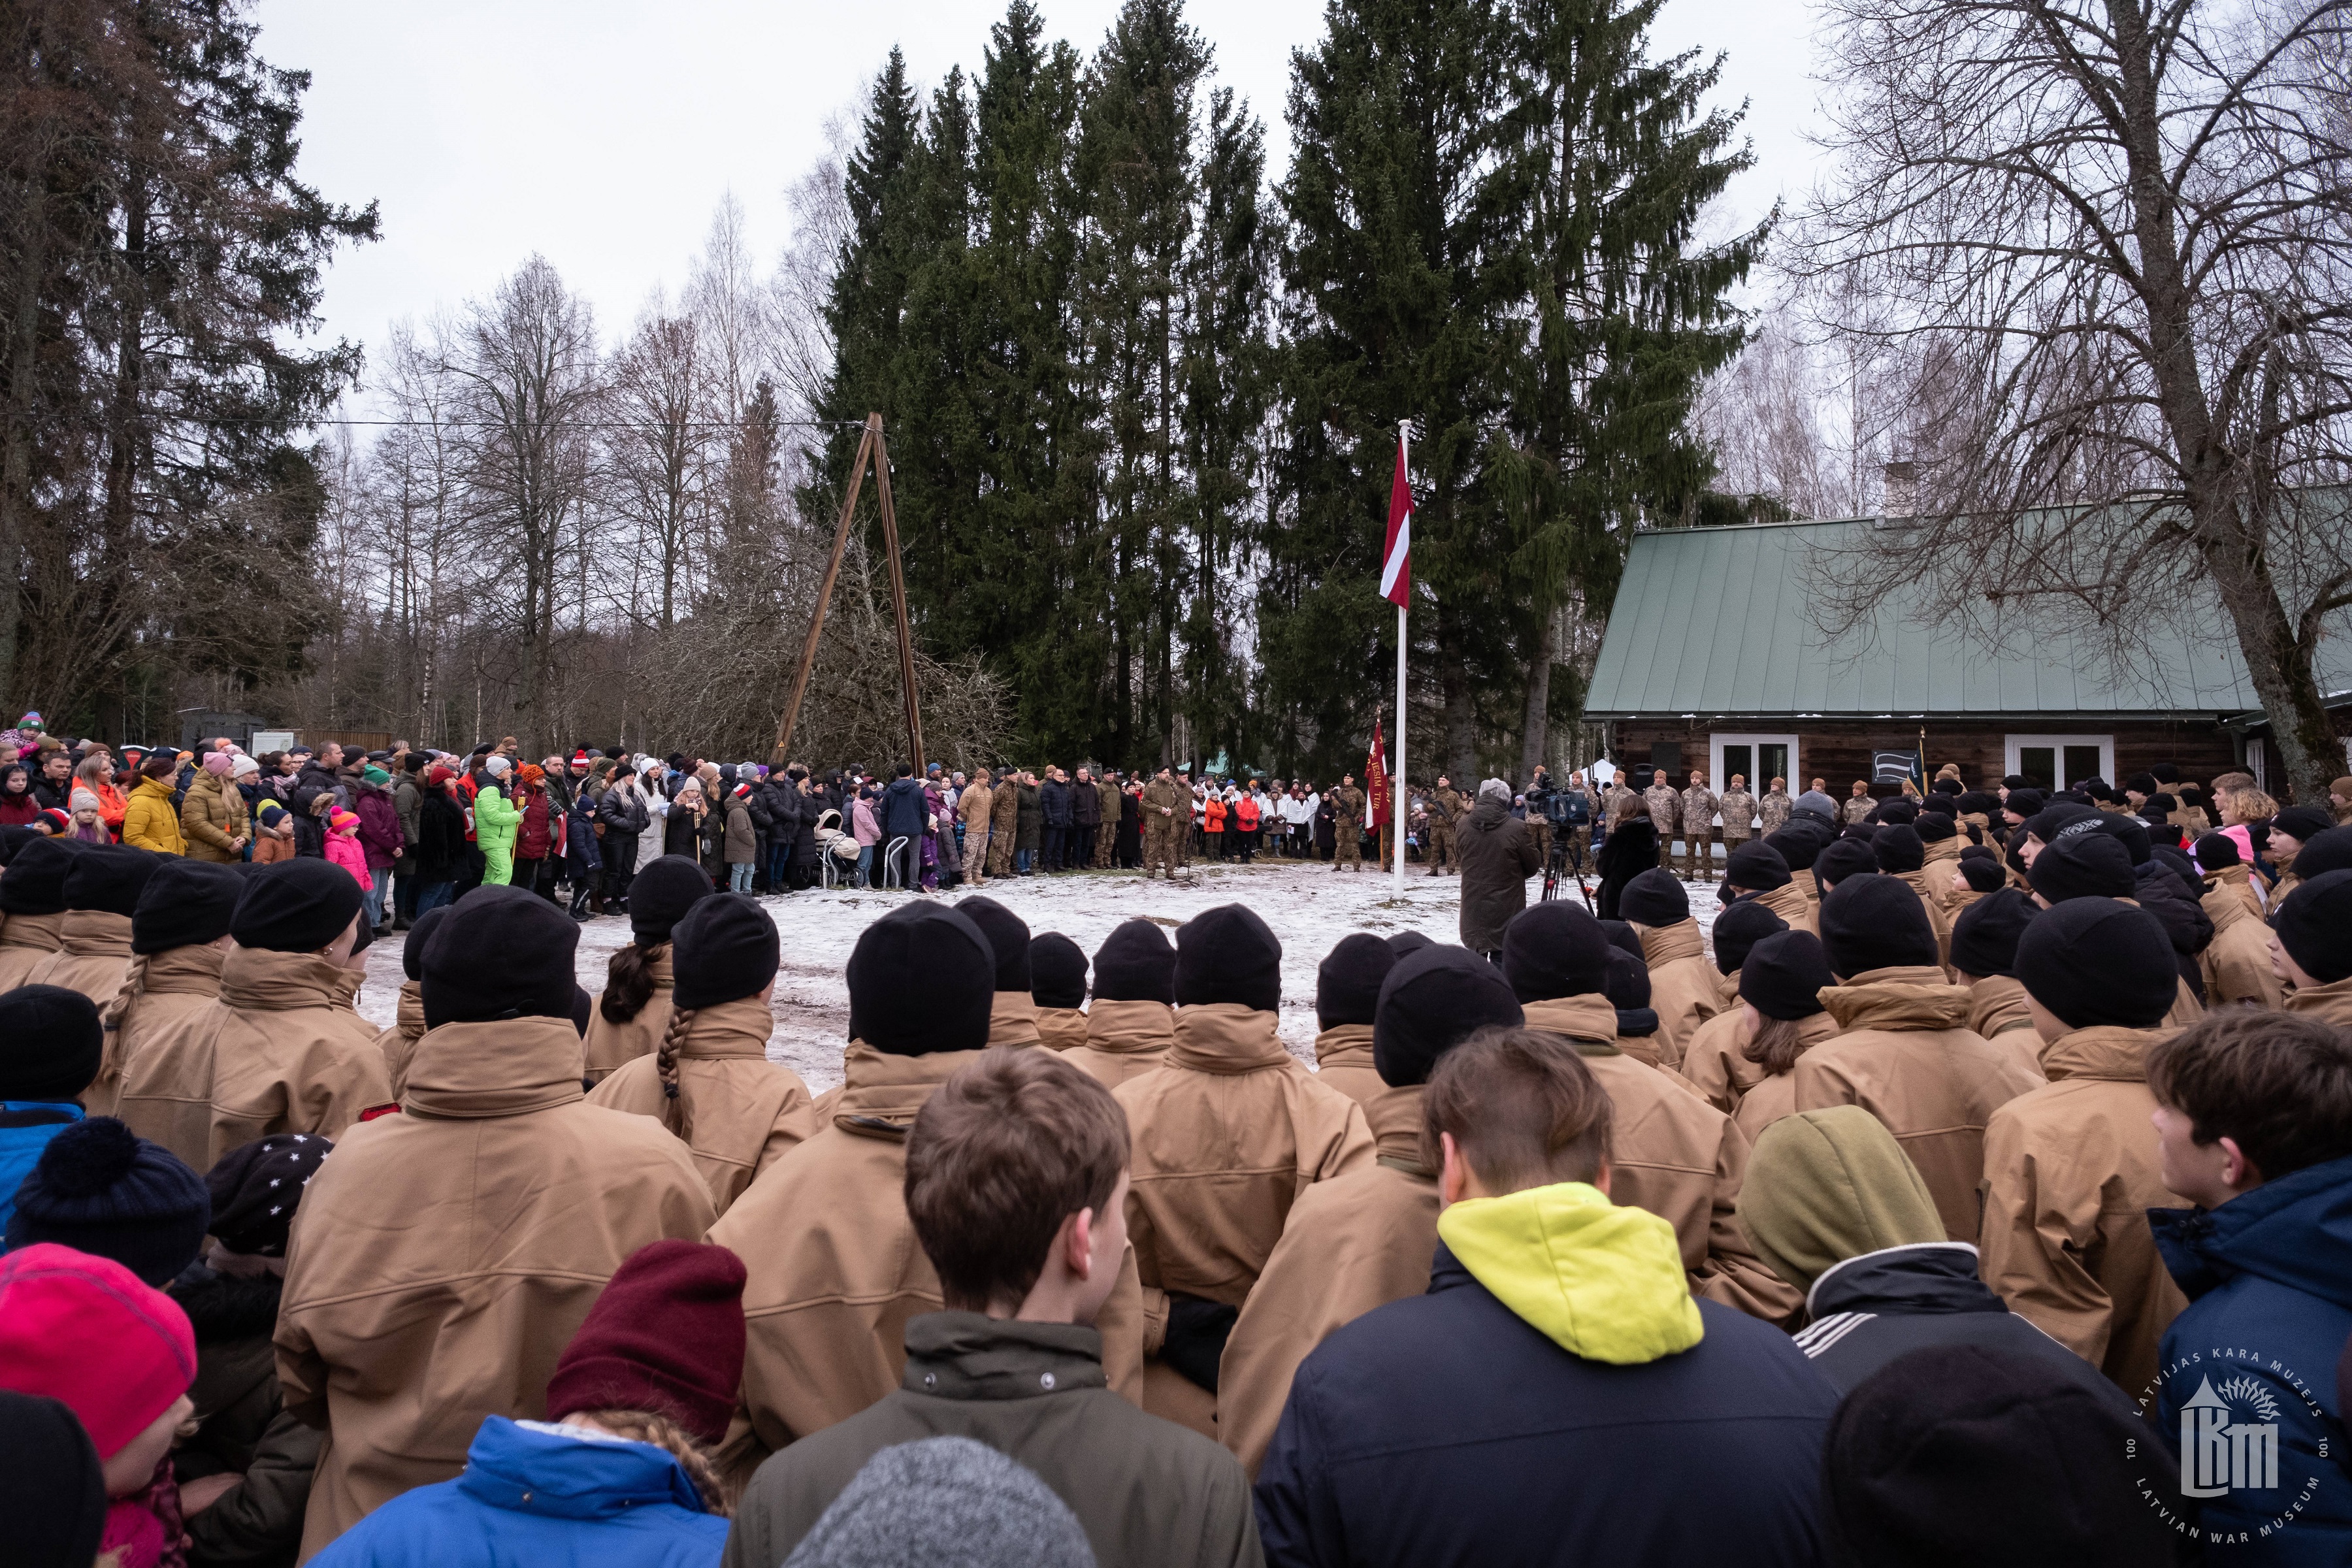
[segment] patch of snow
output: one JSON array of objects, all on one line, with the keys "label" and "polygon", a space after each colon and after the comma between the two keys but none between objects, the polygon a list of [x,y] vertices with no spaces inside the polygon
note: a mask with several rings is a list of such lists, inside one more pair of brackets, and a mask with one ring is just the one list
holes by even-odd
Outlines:
[{"label": "patch of snow", "polygon": [[[1034,935],[1057,930],[1091,955],[1122,921],[1139,916],[1173,930],[1205,909],[1230,902],[1244,903],[1265,919],[1283,945],[1280,1037],[1292,1054],[1312,1067],[1317,965],[1342,937],[1359,931],[1385,937],[1411,929],[1445,944],[1458,942],[1459,877],[1429,878],[1420,868],[1408,868],[1402,902],[1392,901],[1391,878],[1371,868],[1344,874],[1325,864],[1276,859],[1247,865],[1195,864],[1185,881],[1145,880],[1139,872],[1095,871],[998,879],[981,889],[959,889],[936,896],[845,889],[769,896],[760,900],[780,929],[782,959],[773,1002],[776,1027],[768,1046],[769,1058],[793,1068],[815,1093],[840,1083],[848,1011],[844,973],[856,940],[866,925],[908,897],[933,896],[951,904],[978,891],[995,898],[1028,923]],[[395,1021],[404,936],[373,944],[359,1012],[382,1027]],[[604,985],[611,954],[631,939],[625,918],[607,917],[584,921],[576,961],[580,984],[593,995]],[[1692,912],[1704,932],[1712,931],[1719,884],[1690,884]],[[1561,894],[1579,902],[1573,882],[1562,881]],[[1540,896],[1540,880],[1528,880],[1529,902]]]}]

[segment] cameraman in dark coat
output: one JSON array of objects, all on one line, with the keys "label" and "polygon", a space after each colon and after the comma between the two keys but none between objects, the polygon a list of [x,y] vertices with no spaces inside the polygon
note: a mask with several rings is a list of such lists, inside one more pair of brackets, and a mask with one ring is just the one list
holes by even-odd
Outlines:
[{"label": "cameraman in dark coat", "polygon": [[1500,779],[1489,779],[1480,785],[1475,807],[1455,827],[1455,848],[1461,869],[1460,937],[1464,947],[1491,957],[1502,948],[1504,929],[1513,916],[1526,909],[1526,879],[1542,869],[1541,855],[1526,822],[1510,816],[1510,787]]}]

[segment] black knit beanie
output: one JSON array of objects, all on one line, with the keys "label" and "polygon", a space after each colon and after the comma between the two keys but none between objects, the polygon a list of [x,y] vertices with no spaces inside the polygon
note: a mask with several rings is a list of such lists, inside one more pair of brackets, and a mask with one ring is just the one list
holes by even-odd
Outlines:
[{"label": "black knit beanie", "polygon": [[1611,944],[1617,949],[1646,963],[1646,956],[1639,935],[1625,920],[1607,919],[1598,922]]},{"label": "black knit beanie", "polygon": [[2027,874],[2033,890],[2053,907],[2069,900],[2090,898],[2125,898],[2132,896],[2134,881],[2128,852],[2119,840],[2101,831],[2063,836],[2038,852]]},{"label": "black knit beanie", "polygon": [[1327,1030],[1343,1026],[1369,1026],[1374,1023],[1382,983],[1400,960],[1385,941],[1370,933],[1355,932],[1342,938],[1318,965],[1316,1006],[1319,1029]]},{"label": "black knit beanie", "polygon": [[1855,838],[1841,838],[1822,850],[1813,864],[1812,870],[1817,882],[1824,891],[1850,879],[1878,873],[1878,862],[1871,842]]},{"label": "black knit beanie", "polygon": [[451,905],[441,905],[416,918],[406,934],[402,954],[404,973],[408,981],[422,982],[422,963],[425,948],[437,926],[448,914]]},{"label": "black knit beanie", "polygon": [[162,1287],[196,1259],[208,1227],[209,1202],[204,1180],[162,1145],[138,1138],[118,1119],[99,1116],[67,1127],[51,1139],[18,1189],[5,1237],[8,1250],[52,1242],[121,1263],[150,1286]]},{"label": "black knit beanie", "polygon": [[1688,893],[1684,884],[1673,873],[1662,868],[1651,868],[1631,879],[1619,897],[1620,916],[1630,923],[1663,928],[1690,919]]},{"label": "black knit beanie", "polygon": [[2315,980],[2328,984],[2352,974],[2352,870],[2337,869],[2304,880],[2288,893],[2275,918],[2275,934],[2289,957]]},{"label": "black knit beanie", "polygon": [[1392,953],[1400,959],[1428,947],[1437,945],[1432,938],[1418,931],[1408,930],[1393,933],[1385,940]]},{"label": "black knit beanie", "polygon": [[1717,970],[1727,975],[1739,969],[1757,942],[1769,936],[1790,929],[1787,922],[1767,907],[1751,900],[1732,905],[1717,917],[1711,933]]},{"label": "black knit beanie", "polygon": [[1118,924],[1093,956],[1093,994],[1097,1001],[1156,1001],[1173,1006],[1176,952],[1160,925],[1135,917]]},{"label": "black knit beanie", "polygon": [[1597,994],[1605,983],[1609,954],[1613,951],[1607,932],[1588,910],[1563,901],[1540,902],[1514,916],[1506,927],[1501,952],[1501,967],[1515,994],[1522,1004]]},{"label": "black knit beanie", "polygon": [[2018,940],[2039,912],[2032,899],[2020,889],[2009,889],[1991,892],[1963,909],[1953,924],[1950,949],[1950,963],[1961,973],[1979,978],[2013,975]]},{"label": "black knit beanie", "polygon": [[1920,900],[1908,885],[1888,876],[1862,876],[1839,884],[1822,901],[1820,918],[1822,944],[1832,971],[1844,979],[1882,969],[1903,966],[1934,966],[1940,961],[1935,932]]},{"label": "black knit beanie", "polygon": [[1988,792],[1965,792],[1954,802],[1960,815],[1979,814],[1990,819],[1998,819],[2002,804],[1998,795]]},{"label": "black knit beanie", "polygon": [[1524,1023],[1524,1013],[1502,971],[1486,958],[1461,947],[1434,945],[1397,963],[1381,984],[1373,1026],[1374,1064],[1382,1081],[1394,1089],[1424,1083],[1444,1054],[1480,1029],[1491,1026],[1516,1026]]},{"label": "black knit beanie", "polygon": [[1821,1463],[1822,1524],[1827,1562],[1948,1568],[1998,1562],[2095,1568],[2141,1568],[2177,1560],[2169,1521],[2185,1516],[2168,1448],[2157,1456],[2147,1426],[2115,1392],[2057,1373],[2041,1358],[1975,1345],[1949,1344],[1919,1349],[1894,1359],[1850,1390],[1831,1418]]},{"label": "black knit beanie", "polygon": [[[488,884],[472,890],[456,903],[429,942],[421,963],[421,997],[427,1027],[520,1017],[571,1018],[576,984],[574,959],[580,927],[552,903],[521,889]],[[326,864],[293,860],[280,865]]]},{"label": "black knit beanie", "polygon": [[1660,1022],[1652,1002],[1652,990],[1647,964],[1622,952],[1612,951],[1602,991],[1615,1011],[1615,1027],[1619,1038],[1643,1038],[1656,1034]]},{"label": "black knit beanie", "polygon": [[64,881],[63,893],[67,910],[109,913],[128,918],[134,914],[146,883],[171,858],[134,846],[93,846],[75,857]]},{"label": "black knit beanie", "polygon": [[[0,877],[0,912],[35,916],[62,914],[67,909],[63,886],[72,863],[84,847],[71,839],[44,837],[24,846],[6,867],[6,874]],[[344,880],[356,888],[356,882],[345,872]]]},{"label": "black knit beanie", "polygon": [[2095,832],[2114,839],[2123,847],[2128,864],[2134,868],[2147,863],[2152,856],[2153,842],[2146,823],[2136,816],[2116,813],[2102,813],[2089,824],[2074,824],[2060,831],[2060,837],[2064,838],[2075,832]]},{"label": "black knit beanie", "polygon": [[2073,1028],[2105,1026],[2148,1029],[2161,1021],[2174,1005],[2179,978],[2169,938],[2160,922],[2143,910],[2108,899],[2074,899],[2040,913],[2016,940],[2015,975],[2033,999]]},{"label": "black knit beanie", "polygon": [[[2179,893],[2193,898],[2201,879],[2194,864],[2184,852],[2169,846],[2158,846],[2151,850],[2152,862],[2168,872],[2179,881]],[[2135,868],[2136,877],[2139,875],[2139,868]]]},{"label": "black knit beanie", "polygon": [[265,1258],[283,1258],[296,1211],[310,1179],[334,1146],[329,1139],[316,1134],[276,1133],[239,1146],[224,1154],[205,1176],[211,1209],[210,1232],[229,1253]]},{"label": "black knit beanie", "polygon": [[100,1460],[86,1427],[71,1407],[51,1397],[0,1390],[0,1509],[8,1517],[12,1560],[27,1568],[84,1568],[97,1561],[110,1508]]},{"label": "black knit beanie", "polygon": [[1754,842],[1776,850],[1791,874],[1802,870],[1810,870],[1822,849],[1830,840],[1827,836],[1791,824]]},{"label": "black knit beanie", "polygon": [[693,860],[679,855],[664,855],[649,862],[630,883],[627,899],[634,943],[643,950],[671,941],[672,929],[694,904],[715,892],[710,877]]},{"label": "black knit beanie", "polygon": [[1076,942],[1063,933],[1049,931],[1032,938],[1029,952],[1033,1000],[1037,1006],[1066,1009],[1081,1007],[1087,999],[1087,957]]},{"label": "black knit beanie", "polygon": [[1728,856],[1724,881],[1731,888],[1766,892],[1787,885],[1791,881],[1790,864],[1769,839],[1753,839],[1741,842]]},{"label": "black knit beanie", "polygon": [[299,858],[265,866],[247,876],[230,931],[240,947],[296,953],[313,952],[332,943],[357,918],[362,907],[358,881],[340,866],[320,858]]},{"label": "black knit beanie", "polygon": [[2333,827],[2305,840],[2294,861],[2297,875],[2307,881],[2331,871],[2352,868],[2352,826]]},{"label": "black knit beanie", "polygon": [[74,1100],[96,1079],[102,1063],[103,1036],[97,1006],[81,992],[47,984],[27,984],[0,993],[0,1100],[62,1103]]},{"label": "black knit beanie", "polygon": [[2026,819],[2022,826],[2026,834],[2046,844],[2054,842],[2065,827],[2077,823],[2095,823],[2099,815],[2095,808],[2061,801],[2043,808]]},{"label": "black knit beanie", "polygon": [[235,912],[247,876],[232,866],[175,858],[165,858],[145,882],[131,915],[131,950],[134,954],[155,954],[178,948],[213,942],[230,933]]},{"label": "black knit beanie", "polygon": [[1914,826],[1914,830],[1924,845],[1947,841],[1958,837],[1958,829],[1952,816],[1933,812],[1924,813]]},{"label": "black knit beanie", "polygon": [[1279,1008],[1281,945],[1272,931],[1254,911],[1240,904],[1226,904],[1205,910],[1178,929],[1175,989],[1180,1006],[1231,1003],[1270,1013]]},{"label": "black knit beanie", "polygon": [[1871,843],[1877,870],[1891,874],[1921,870],[1925,859],[1924,841],[1915,827],[1906,825],[1891,825],[1881,829]]},{"label": "black knit beanie", "polygon": [[898,906],[860,933],[845,970],[850,1003],[849,1037],[885,1053],[905,1056],[982,1049],[987,1044],[998,962],[988,937],[959,907],[924,900]]},{"label": "black knit beanie", "polygon": [[1031,933],[1025,922],[1002,903],[983,894],[961,899],[955,905],[989,941],[995,961],[994,989],[1001,992],[1016,992],[1025,994],[1031,992],[1030,950]]},{"label": "black knit beanie", "polygon": [[727,891],[696,902],[672,930],[673,1005],[679,1010],[698,1009],[756,995],[774,978],[780,965],[780,935],[775,923],[754,899],[744,893]]},{"label": "black knit beanie", "polygon": [[20,825],[0,826],[0,868],[9,866],[21,849],[45,837],[35,827]]},{"label": "black knit beanie", "polygon": [[2046,794],[2038,788],[2011,785],[2006,799],[2002,804],[2003,811],[2016,815],[2021,820],[2029,820],[2048,805]]},{"label": "black knit beanie", "polygon": [[1767,1018],[1790,1020],[1809,1017],[1824,1010],[1817,993],[1836,984],[1822,943],[1809,931],[1791,930],[1764,937],[1750,950],[1739,971],[1738,994]]},{"label": "black knit beanie", "polygon": [[2328,814],[2315,807],[2305,805],[2294,805],[2283,808],[2273,816],[2269,825],[2272,832],[2286,834],[2305,843],[2336,826]]},{"label": "black knit beanie", "polygon": [[1998,859],[1988,856],[1964,858],[1959,865],[1960,873],[1971,889],[1979,893],[1990,893],[1998,890],[2008,882],[2008,874]]},{"label": "black knit beanie", "polygon": [[[2199,837],[2192,844],[2191,850],[2195,862],[2206,875],[2221,869],[2242,864],[2242,856],[2235,840],[2221,833],[2214,832]],[[5,879],[0,879],[0,886],[5,886]]]}]

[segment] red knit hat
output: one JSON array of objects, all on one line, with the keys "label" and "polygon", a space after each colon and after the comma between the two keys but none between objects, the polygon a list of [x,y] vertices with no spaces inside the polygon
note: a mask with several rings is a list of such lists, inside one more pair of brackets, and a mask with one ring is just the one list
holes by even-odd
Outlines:
[{"label": "red knit hat", "polygon": [[189,1388],[197,1368],[193,1331],[182,1309],[165,1294],[146,1285],[123,1265],[49,1242],[14,1249],[0,1258],[0,1388],[54,1398],[70,1407],[85,1426],[102,1461],[110,1458],[158,1419]]},{"label": "red knit hat", "polygon": [[646,1410],[668,1415],[698,1439],[715,1445],[725,1437],[742,1374],[746,1332],[742,1304],[747,1271],[736,1254],[722,1246],[670,1239],[650,1243],[624,1261],[559,1359],[547,1390],[547,1418],[595,1409]]}]

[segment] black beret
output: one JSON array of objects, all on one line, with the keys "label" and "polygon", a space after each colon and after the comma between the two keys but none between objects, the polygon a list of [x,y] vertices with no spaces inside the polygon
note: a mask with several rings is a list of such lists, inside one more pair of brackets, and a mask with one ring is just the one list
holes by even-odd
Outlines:
[{"label": "black beret", "polygon": [[716,891],[709,876],[693,860],[679,855],[665,855],[656,858],[636,873],[628,889],[629,916],[635,945],[648,949],[670,941],[673,928],[693,905]]},{"label": "black beret", "polygon": [[1461,947],[1435,944],[1398,963],[1382,983],[1374,1022],[1374,1063],[1381,1080],[1393,1088],[1425,1083],[1442,1055],[1480,1029],[1491,1026],[1514,1026],[1524,1023],[1524,1013],[1502,971],[1482,956]]},{"label": "black beret", "polygon": [[1754,900],[1743,900],[1726,909],[1717,919],[1711,931],[1717,967],[1727,975],[1739,969],[1756,943],[1766,937],[1790,929],[1788,923],[1773,911]]},{"label": "black beret", "polygon": [[773,980],[780,964],[780,936],[775,923],[755,900],[744,893],[726,892],[696,902],[672,930],[673,1006],[681,1010],[704,1008],[759,994]]},{"label": "black beret", "polygon": [[997,900],[982,894],[959,900],[956,906],[988,940],[995,958],[995,991],[1031,993],[1030,950],[1031,933],[1025,922]]},{"label": "black beret", "polygon": [[2013,975],[2017,941],[2039,912],[2032,899],[2020,889],[2009,889],[1991,892],[1962,910],[1953,924],[1950,955],[1954,969],[1976,978]]},{"label": "black beret", "polygon": [[1097,1000],[1157,1001],[1173,1006],[1176,952],[1161,927],[1147,920],[1132,917],[1115,928],[1093,957],[1093,994]]},{"label": "black beret", "polygon": [[81,992],[47,984],[26,984],[0,993],[0,1100],[60,1103],[74,1100],[96,1079],[102,1063],[103,1036],[97,1005]]},{"label": "black beret", "polygon": [[1561,901],[1540,902],[1513,917],[1505,929],[1501,960],[1503,972],[1518,1001],[1524,1003],[1598,994],[1604,985],[1612,943],[1601,923],[1586,910]]},{"label": "black beret", "polygon": [[886,1053],[905,1056],[982,1049],[988,1038],[998,961],[986,935],[958,906],[922,900],[898,906],[860,933],[845,970],[850,1001],[849,1037]]},{"label": "black beret", "polygon": [[1670,926],[1690,918],[1688,893],[1683,882],[1664,868],[1650,868],[1631,879],[1621,893],[1618,906],[1621,915],[1626,921],[1654,927]]},{"label": "black beret", "polygon": [[66,876],[63,890],[67,910],[110,913],[129,919],[137,910],[142,893],[149,879],[171,858],[133,846],[91,847],[75,857]]},{"label": "black beret", "polygon": [[1175,986],[1180,1006],[1227,1003],[1271,1012],[1279,1008],[1281,945],[1273,932],[1254,911],[1240,904],[1226,904],[1207,910],[1178,929]]},{"label": "black beret", "polygon": [[469,892],[450,907],[448,917],[433,934],[423,957],[420,993],[427,1027],[513,1017],[571,1018],[576,984],[574,959],[580,927],[554,904],[520,888],[487,884]]},{"label": "black beret", "polygon": [[298,858],[265,866],[245,878],[243,890],[232,920],[231,933],[241,947],[289,952],[310,952],[325,948],[352,925],[362,910],[362,896],[358,881],[341,867],[321,858]]},{"label": "black beret", "polygon": [[1055,931],[1034,936],[1030,944],[1029,963],[1034,1001],[1039,1007],[1076,1008],[1084,1005],[1087,992],[1087,957],[1073,940]]},{"label": "black beret", "polygon": [[155,954],[178,948],[215,942],[230,933],[236,909],[246,886],[247,875],[228,865],[167,857],[146,880],[131,915],[131,950],[134,954]]},{"label": "black beret", "polygon": [[1342,938],[1318,965],[1316,1006],[1319,1028],[1327,1030],[1345,1025],[1369,1026],[1374,1024],[1382,983],[1400,960],[1386,941],[1366,932],[1355,932]]}]

